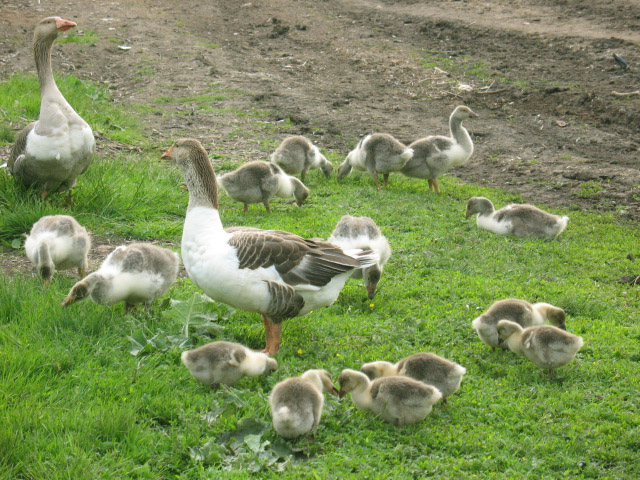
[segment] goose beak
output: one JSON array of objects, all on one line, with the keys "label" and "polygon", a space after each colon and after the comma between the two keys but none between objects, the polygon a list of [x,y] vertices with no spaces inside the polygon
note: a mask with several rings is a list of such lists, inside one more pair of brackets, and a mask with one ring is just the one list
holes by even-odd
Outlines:
[{"label": "goose beak", "polygon": [[56,26],[58,31],[65,31],[76,26],[77,25],[75,22],[71,21],[65,20],[59,17],[56,17]]},{"label": "goose beak", "polygon": [[64,300],[61,305],[64,307],[65,307],[75,302],[75,298],[70,294]]},{"label": "goose beak", "polygon": [[160,157],[163,159],[170,159],[172,158],[172,154],[173,146],[172,146]]},{"label": "goose beak", "polygon": [[368,296],[369,299],[372,300],[374,299],[376,291],[376,285],[370,285],[365,288],[367,288]]}]

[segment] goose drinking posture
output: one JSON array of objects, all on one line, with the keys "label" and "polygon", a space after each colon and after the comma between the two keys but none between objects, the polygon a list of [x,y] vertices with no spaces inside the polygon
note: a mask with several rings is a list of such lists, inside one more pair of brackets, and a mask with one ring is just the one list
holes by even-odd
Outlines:
[{"label": "goose drinking posture", "polygon": [[88,252],[90,248],[90,238],[85,228],[80,225],[73,217],[65,215],[56,215],[41,217],[33,226],[25,242],[25,249],[28,258],[37,268],[46,285],[56,270],[65,270],[76,267],[81,278],[85,276],[88,265]]},{"label": "goose drinking posture", "polygon": [[384,134],[376,133],[365,137],[359,142],[355,149],[350,152],[343,163],[338,167],[337,178],[341,179],[348,175],[353,168],[360,171],[368,171],[373,175],[377,188],[380,189],[378,178],[378,174],[383,174],[385,188],[387,185],[390,172],[396,171],[400,171],[403,167],[413,156],[413,150],[407,147],[392,136],[388,134]]},{"label": "goose drinking posture", "polygon": [[541,325],[548,321],[555,326],[562,329],[566,329],[566,316],[564,310],[547,303],[541,302],[533,304],[521,299],[508,298],[494,302],[488,310],[473,320],[472,325],[478,334],[482,342],[492,347],[493,352],[497,348],[507,348],[501,340],[497,331],[497,325],[500,320],[508,320],[517,323],[524,328],[535,325]]},{"label": "goose drinking posture", "polygon": [[253,161],[245,164],[234,171],[217,177],[218,183],[228,194],[232,199],[244,203],[244,212],[248,212],[249,204],[262,202],[269,213],[271,213],[270,200],[276,196],[286,198],[293,196],[298,206],[302,205],[309,195],[309,191],[301,181],[294,177],[287,175],[277,164],[261,161]]},{"label": "goose drinking posture", "polygon": [[512,352],[523,355],[540,368],[547,369],[553,377],[554,370],[571,362],[584,343],[582,338],[553,326],[547,325],[538,325],[523,329],[519,324],[506,320],[501,320],[497,325],[498,334]]},{"label": "goose drinking posture", "polygon": [[412,424],[422,420],[432,411],[432,406],[442,398],[442,394],[436,387],[428,385],[408,377],[394,376],[379,378],[371,382],[364,373],[349,369],[344,369],[338,379],[340,387],[339,396],[341,398],[351,392],[353,402],[358,408],[371,411],[379,415],[386,421],[400,427],[406,425]]},{"label": "goose drinking posture", "polygon": [[429,188],[440,194],[438,177],[450,169],[463,164],[469,159],[473,152],[473,142],[468,132],[462,125],[463,120],[479,116],[468,107],[458,105],[449,118],[450,136],[430,136],[416,141],[408,146],[413,150],[413,157],[402,167],[401,171],[405,176],[428,179]]},{"label": "goose drinking posture", "polygon": [[74,111],[59,90],[54,79],[51,64],[51,52],[53,43],[59,32],[74,27],[76,23],[57,17],[48,17],[39,22],[35,29],[33,46],[40,87],[41,101],[40,112],[38,120],[30,124],[19,133],[6,165],[13,176],[27,186],[35,186],[40,189],[42,198],[50,192],[67,190],[74,185],[77,177],[86,170],[91,162],[95,143],[91,127]]},{"label": "goose drinking posture", "polygon": [[396,375],[406,376],[435,387],[442,393],[443,401],[458,390],[463,376],[466,372],[465,368],[458,364],[450,361],[433,353],[421,352],[409,356],[394,364],[384,361],[371,362],[363,365],[360,370],[373,380],[378,378]]},{"label": "goose drinking posture", "polygon": [[252,377],[270,373],[276,370],[278,366],[276,360],[261,352],[255,352],[240,344],[226,341],[216,341],[188,351],[184,351],[181,355],[181,360],[195,378],[201,382],[216,388],[221,384],[234,385],[244,376]]},{"label": "goose drinking posture", "polygon": [[329,372],[323,369],[307,370],[299,377],[289,378],[277,384],[273,389],[269,398],[274,428],[278,434],[284,438],[295,438],[305,434],[318,425],[321,417],[324,401],[323,390],[335,395],[339,392],[334,386]]},{"label": "goose drinking posture", "polygon": [[136,243],[126,246],[119,246],[107,256],[100,268],[75,284],[61,306],[67,306],[88,296],[96,303],[106,305],[112,305],[124,301],[126,310],[132,308],[134,304],[145,303],[148,307],[154,299],[165,293],[174,282],[177,276],[179,262],[177,254],[167,249],[144,243]]},{"label": "goose drinking posture", "polygon": [[246,311],[262,314],[266,335],[265,354],[277,353],[280,345],[282,321],[305,314],[315,309],[333,304],[353,270],[373,265],[378,260],[374,252],[359,250],[345,252],[333,243],[304,238],[284,231],[237,227],[227,231],[223,228],[218,210],[217,182],[207,154],[200,142],[194,139],[180,139],[162,156],[177,163],[183,172],[189,195],[189,200],[182,238],[181,251],[184,265],[192,281],[213,299]]},{"label": "goose drinking posture", "polygon": [[331,236],[328,241],[340,246],[343,250],[358,249],[369,249],[375,252],[379,255],[379,260],[375,264],[365,268],[354,270],[353,278],[363,278],[364,284],[367,290],[369,299],[375,298],[376,289],[384,267],[389,258],[391,253],[391,249],[388,241],[379,228],[371,218],[367,217],[353,217],[349,215],[344,215],[337,224]]},{"label": "goose drinking posture", "polygon": [[565,229],[570,217],[550,214],[532,205],[526,204],[511,204],[497,211],[490,200],[484,197],[472,197],[467,201],[466,217],[477,214],[476,222],[478,227],[501,235],[512,235],[518,237],[537,237],[552,240]]},{"label": "goose drinking posture", "polygon": [[313,145],[305,136],[290,136],[284,140],[271,156],[271,161],[278,165],[289,175],[301,175],[301,180],[304,182],[308,170],[319,168],[328,179],[334,168],[332,163],[327,160],[325,156],[321,154],[317,146]]}]

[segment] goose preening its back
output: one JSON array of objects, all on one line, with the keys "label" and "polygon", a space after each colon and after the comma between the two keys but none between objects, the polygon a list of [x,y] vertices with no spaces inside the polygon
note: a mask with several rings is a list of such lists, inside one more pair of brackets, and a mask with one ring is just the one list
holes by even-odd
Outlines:
[{"label": "goose preening its back", "polygon": [[429,188],[440,194],[438,177],[450,169],[466,162],[473,152],[473,142],[468,132],[462,125],[463,120],[479,116],[466,106],[457,106],[449,118],[450,136],[430,136],[416,141],[408,146],[414,151],[413,156],[404,166],[401,171],[405,176],[428,179]]},{"label": "goose preening its back", "polygon": [[391,249],[388,241],[380,229],[370,217],[353,217],[349,215],[344,215],[338,223],[328,241],[340,246],[343,250],[360,249],[369,249],[375,252],[379,255],[379,260],[373,265],[360,269],[354,270],[353,275],[354,278],[363,278],[364,283],[370,299],[374,298],[379,280],[384,267],[389,258],[391,253]]},{"label": "goose preening its back", "polygon": [[13,176],[27,186],[35,186],[41,190],[43,198],[48,192],[62,191],[71,188],[79,175],[85,171],[91,162],[95,143],[91,128],[72,108],[58,89],[54,79],[51,64],[51,49],[59,31],[64,31],[75,26],[75,23],[58,17],[48,17],[39,22],[35,29],[33,45],[35,60],[40,84],[41,104],[38,120],[30,124],[19,133],[6,165]]},{"label": "goose preening its back", "polygon": [[44,281],[48,283],[53,274],[57,270],[66,270],[76,267],[81,278],[85,276],[88,265],[87,257],[91,242],[88,233],[73,217],[65,215],[56,215],[41,217],[33,226],[25,242],[25,249],[28,258],[37,268]]},{"label": "goose preening its back", "polygon": [[289,378],[277,384],[273,389],[269,398],[274,428],[279,435],[285,438],[295,438],[307,433],[319,423],[322,413],[324,401],[323,390],[335,395],[339,393],[334,386],[329,372],[323,369],[307,370],[301,377]]},{"label": "goose preening its back", "polygon": [[384,134],[376,133],[365,137],[357,144],[356,148],[349,153],[343,163],[338,167],[337,178],[340,179],[346,176],[354,169],[361,171],[369,171],[373,176],[377,187],[380,189],[378,178],[378,174],[383,174],[385,188],[387,185],[390,172],[400,171],[403,167],[413,156],[413,150],[407,147],[392,136],[388,134]]},{"label": "goose preening its back", "polygon": [[298,206],[302,205],[309,195],[309,191],[300,180],[287,174],[277,164],[261,161],[253,161],[245,164],[234,171],[217,177],[218,184],[224,189],[231,198],[244,204],[244,212],[248,212],[248,204],[263,203],[268,212],[271,213],[270,200],[276,196],[284,198],[294,197]]},{"label": "goose preening its back", "polygon": [[225,232],[219,216],[216,177],[206,152],[200,142],[194,139],[180,139],[162,156],[177,163],[183,172],[189,195],[189,200],[182,238],[181,251],[184,265],[192,281],[213,299],[246,311],[262,314],[266,335],[265,353],[273,354],[279,350],[283,320],[306,314],[315,309],[333,304],[353,270],[369,266],[378,261],[375,252],[359,250],[348,252],[329,242],[304,238],[284,231],[237,227]]},{"label": "goose preening its back", "polygon": [[271,156],[271,161],[277,164],[289,175],[301,175],[301,179],[304,183],[308,169],[321,169],[325,176],[329,177],[334,169],[333,164],[324,157],[320,152],[317,146],[313,145],[306,137],[300,135],[288,137],[282,142]]},{"label": "goose preening its back", "polygon": [[547,325],[537,325],[524,329],[518,324],[505,319],[497,323],[497,330],[500,337],[506,344],[511,351],[525,356],[533,363],[541,368],[549,370],[550,374],[554,376],[554,370],[571,362],[584,343],[582,338],[553,326]]},{"label": "goose preening its back", "polygon": [[412,424],[422,420],[432,411],[432,406],[443,397],[441,393],[435,386],[425,384],[411,378],[400,376],[392,376],[379,378],[371,382],[364,373],[349,369],[344,369],[338,379],[340,387],[339,396],[341,398],[350,392],[354,404],[359,408],[371,411],[379,415],[386,421],[398,426],[402,426]]},{"label": "goose preening its back", "polygon": [[500,320],[508,320],[516,323],[524,328],[535,325],[541,325],[548,321],[555,326],[562,329],[566,329],[566,316],[564,310],[547,303],[541,302],[533,304],[521,299],[508,298],[494,302],[488,310],[473,320],[472,325],[480,338],[484,343],[492,347],[493,351],[496,347],[507,348],[500,338],[497,331],[497,325]]},{"label": "goose preening its back", "polygon": [[502,235],[512,235],[518,237],[537,237],[552,240],[566,228],[569,220],[568,216],[560,216],[548,213],[532,205],[526,204],[511,204],[496,211],[491,201],[484,197],[472,197],[467,201],[466,218],[477,213],[477,227]]},{"label": "goose preening its back", "polygon": [[406,376],[435,387],[442,393],[443,401],[458,390],[463,376],[466,372],[465,368],[458,364],[450,361],[433,353],[421,352],[407,357],[394,364],[384,361],[371,362],[363,365],[360,370],[373,380],[378,378],[396,375]]},{"label": "goose preening its back", "polygon": [[181,360],[195,378],[206,385],[210,385],[216,389],[219,384],[234,385],[244,376],[250,376],[267,375],[279,368],[276,360],[261,352],[255,352],[240,344],[226,341],[216,341],[188,351],[184,351],[181,355]]},{"label": "goose preening its back", "polygon": [[167,249],[144,243],[136,243],[126,246],[120,246],[111,252],[103,262],[98,270],[90,274],[75,284],[61,306],[67,306],[73,303],[84,299],[89,296],[96,303],[106,305],[113,305],[123,301],[127,310],[135,304],[143,303],[149,306],[154,299],[165,293],[174,282],[177,276],[179,260],[177,254]]}]

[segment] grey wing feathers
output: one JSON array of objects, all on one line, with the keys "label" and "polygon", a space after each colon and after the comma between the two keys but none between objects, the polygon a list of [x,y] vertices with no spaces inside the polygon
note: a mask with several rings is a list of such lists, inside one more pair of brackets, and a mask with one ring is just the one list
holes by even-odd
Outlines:
[{"label": "grey wing feathers", "polygon": [[26,150],[26,143],[28,135],[35,126],[35,122],[32,122],[23,129],[19,133],[13,146],[10,152],[9,158],[7,162],[7,166],[10,172],[14,175],[19,175],[21,168],[20,162],[15,163],[19,156],[24,154]]}]

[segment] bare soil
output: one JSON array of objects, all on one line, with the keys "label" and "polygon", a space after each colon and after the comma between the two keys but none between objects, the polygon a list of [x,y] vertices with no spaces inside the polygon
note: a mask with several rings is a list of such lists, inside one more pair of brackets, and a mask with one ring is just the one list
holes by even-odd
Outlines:
[{"label": "bare soil", "polygon": [[[191,102],[169,102],[145,119],[147,130],[161,152],[178,136],[194,136],[213,149],[239,159],[265,158],[270,149],[260,143],[263,139],[281,140],[285,134],[305,134],[324,149],[346,154],[361,134],[377,131],[391,133],[407,143],[428,134],[447,134],[447,118],[457,104],[467,104],[482,116],[466,123],[477,147],[469,162],[451,173],[472,183],[503,188],[520,193],[524,200],[539,204],[610,210],[633,221],[640,219],[640,0],[504,0],[472,1],[264,0],[238,1],[174,0],[89,2],[84,0],[49,1],[3,0],[0,22],[0,78],[19,71],[34,71],[31,44],[33,27],[43,16],[58,15],[78,22],[77,32],[94,30],[99,39],[94,45],[71,43],[55,46],[54,68],[107,85],[117,103],[152,105],[159,96],[187,97],[205,93],[212,85],[242,94],[227,96],[216,107],[241,111],[266,110],[273,125],[289,119],[292,125],[285,132],[252,131],[251,118],[201,111]],[[624,69],[614,61],[614,53],[625,58],[630,68]]]}]

